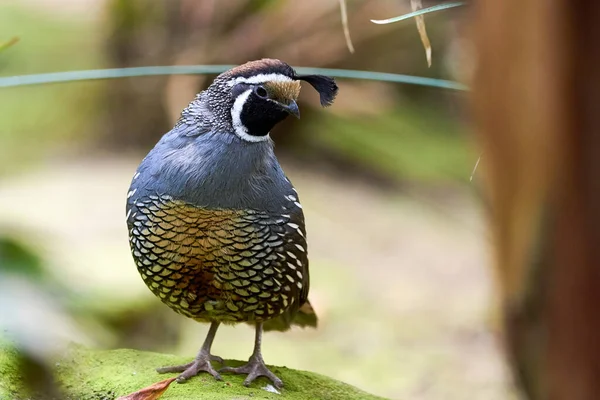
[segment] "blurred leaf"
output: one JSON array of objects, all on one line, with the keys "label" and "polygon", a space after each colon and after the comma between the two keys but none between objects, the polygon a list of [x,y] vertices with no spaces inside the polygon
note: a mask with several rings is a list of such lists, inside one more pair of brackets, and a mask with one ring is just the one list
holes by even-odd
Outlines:
[{"label": "blurred leaf", "polygon": [[3,51],[17,43],[19,40],[19,38],[18,37],[14,37],[3,43],[0,43],[0,52]]},{"label": "blurred leaf", "polygon": [[[422,42],[425,50],[427,59],[428,67],[431,67],[431,55],[432,51],[430,41],[427,34],[424,18],[422,14],[415,17],[417,28]],[[411,0],[411,7],[414,12],[422,9],[422,0]]]},{"label": "blurred leaf", "polygon": [[171,383],[177,378],[173,377],[153,384],[150,386],[125,396],[121,396],[116,400],[155,400],[160,398],[168,388]]},{"label": "blurred leaf", "polygon": [[4,236],[0,236],[0,272],[6,272],[20,275],[24,275],[31,279],[37,280],[45,274],[41,258],[31,249],[13,237]]},{"label": "blurred leaf", "polygon": [[372,20],[370,21],[376,24],[388,24],[397,22],[433,12],[461,6],[466,4],[463,2],[454,2],[450,3],[446,3],[426,8],[399,16],[387,19],[381,20]]},{"label": "blurred leaf", "polygon": [[481,159],[481,155],[480,155],[477,160],[472,171],[469,181],[472,182],[473,178],[475,174]]},{"label": "blurred leaf", "polygon": [[349,28],[348,23],[348,18],[347,13],[346,4],[345,0],[339,0],[340,6],[340,10],[343,28],[344,36],[345,36],[346,44],[350,53],[354,53],[355,51],[351,40]]},{"label": "blurred leaf", "polygon": [[22,387],[23,392],[37,399],[62,398],[52,376],[48,354],[52,352],[53,333],[61,329],[56,324],[62,316],[58,307],[55,307],[55,299],[47,294],[51,283],[43,259],[31,248],[15,237],[6,235],[0,235],[0,338],[4,340],[9,339],[9,346],[14,350],[17,363],[14,369],[18,372],[19,382],[14,383]]}]

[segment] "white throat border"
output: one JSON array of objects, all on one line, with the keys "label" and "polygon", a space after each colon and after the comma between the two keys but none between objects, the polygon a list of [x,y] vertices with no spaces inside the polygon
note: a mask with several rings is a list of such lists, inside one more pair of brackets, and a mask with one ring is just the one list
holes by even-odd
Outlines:
[{"label": "white throat border", "polygon": [[241,120],[241,114],[244,106],[249,96],[252,92],[252,89],[249,89],[239,95],[236,99],[231,110],[232,122],[235,134],[239,137],[245,141],[254,143],[259,142],[266,141],[270,139],[270,135],[268,134],[261,136],[256,136],[249,134],[246,126],[244,126]]}]

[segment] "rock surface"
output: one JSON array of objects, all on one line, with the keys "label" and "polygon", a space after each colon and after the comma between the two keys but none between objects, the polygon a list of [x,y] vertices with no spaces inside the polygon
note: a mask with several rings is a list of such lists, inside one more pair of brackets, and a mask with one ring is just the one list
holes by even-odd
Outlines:
[{"label": "rock surface", "polygon": [[[175,356],[127,349],[111,350],[91,350],[77,346],[71,346],[55,364],[56,379],[64,390],[68,399],[87,400],[110,400],[131,393],[174,375],[174,374],[159,375],[153,369],[158,366],[180,364],[190,361],[185,358]],[[381,398],[366,393],[352,386],[315,373],[293,370],[283,367],[271,367],[272,371],[284,381],[285,387],[280,393],[275,392],[267,380],[261,377],[248,388],[243,386],[243,376],[223,374],[223,381],[216,381],[205,373],[183,384],[173,383],[160,400],[196,399],[216,400],[293,399],[297,400],[314,399],[376,400]],[[7,347],[0,347],[0,399],[11,399],[30,398],[19,394],[24,383],[16,368],[17,353]],[[242,365],[240,361],[227,360],[227,365]]]}]

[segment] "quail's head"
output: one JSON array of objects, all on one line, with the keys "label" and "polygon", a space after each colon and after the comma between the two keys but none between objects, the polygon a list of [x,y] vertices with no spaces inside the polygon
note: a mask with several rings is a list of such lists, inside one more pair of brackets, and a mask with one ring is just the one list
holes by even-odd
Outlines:
[{"label": "quail's head", "polygon": [[259,142],[269,139],[270,130],[289,115],[300,116],[297,101],[300,91],[301,81],[306,81],[319,92],[321,104],[326,107],[332,103],[337,93],[337,86],[332,78],[320,75],[298,75],[291,66],[279,60],[273,59],[262,59],[241,65],[219,75],[208,89],[199,96],[181,116],[185,119],[190,117],[189,112],[194,113],[194,109],[199,107],[204,110],[204,116],[208,110],[213,116],[211,129],[231,132],[247,142]]}]

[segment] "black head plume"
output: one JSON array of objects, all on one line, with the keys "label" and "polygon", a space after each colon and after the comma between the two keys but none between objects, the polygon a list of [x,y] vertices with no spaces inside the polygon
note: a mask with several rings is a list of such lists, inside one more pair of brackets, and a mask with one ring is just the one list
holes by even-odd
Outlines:
[{"label": "black head plume", "polygon": [[320,96],[320,102],[323,107],[328,106],[332,104],[336,96],[338,91],[338,87],[336,84],[334,79],[330,77],[322,75],[296,75],[295,78],[297,80],[302,80],[308,82],[316,90],[317,90]]}]

